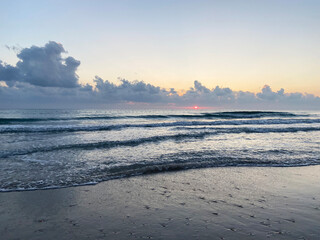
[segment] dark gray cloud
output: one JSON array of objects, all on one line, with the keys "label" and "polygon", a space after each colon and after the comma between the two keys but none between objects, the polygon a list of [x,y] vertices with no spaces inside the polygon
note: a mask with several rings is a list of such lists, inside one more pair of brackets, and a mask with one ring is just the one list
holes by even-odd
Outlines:
[{"label": "dark gray cloud", "polygon": [[76,73],[77,68],[80,64],[80,62],[72,57],[63,58],[61,54],[66,52],[61,44],[59,44],[53,41],[49,41],[44,47],[31,46],[33,47],[22,49],[16,56],[20,59],[15,66],[7,65],[0,61],[0,80],[5,81],[8,86],[12,86],[17,82],[24,82],[32,85],[46,87],[56,87],[71,88],[78,87],[78,77]]},{"label": "dark gray cloud", "polygon": [[85,107],[90,107],[127,106],[132,103],[141,104],[147,104],[151,107],[164,106],[175,106],[179,107],[196,105],[219,108],[264,109],[320,109],[320,98],[311,94],[297,92],[293,93],[286,93],[284,89],[273,91],[271,87],[266,84],[259,93],[255,93],[242,91],[234,91],[229,88],[224,88],[217,86],[211,89],[203,85],[198,81],[194,81],[194,86],[180,96],[174,88],[166,89],[141,81],[130,81],[123,79],[118,79],[118,84],[108,81],[96,76],[93,85],[88,84],[84,85],[79,84],[76,72],[80,62],[71,57],[62,58],[62,54],[66,52],[62,45],[51,41],[43,47],[34,46],[22,49],[17,55],[19,60],[15,66],[8,65],[0,60],[0,108],[25,107],[31,108],[46,107],[74,107],[78,108]]},{"label": "dark gray cloud", "polygon": [[10,65],[8,65],[4,63],[0,60],[0,80],[5,81],[8,86],[13,86],[17,80],[21,78],[21,75],[17,68]]}]

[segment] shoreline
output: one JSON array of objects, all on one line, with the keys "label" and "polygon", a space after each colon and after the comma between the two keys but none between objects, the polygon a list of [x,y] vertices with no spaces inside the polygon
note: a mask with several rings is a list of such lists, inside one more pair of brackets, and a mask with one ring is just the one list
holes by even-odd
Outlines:
[{"label": "shoreline", "polygon": [[318,164],[307,164],[305,165],[295,165],[291,166],[281,165],[274,165],[270,166],[264,165],[257,166],[257,165],[252,166],[250,165],[239,165],[235,166],[231,165],[230,166],[226,165],[218,166],[207,167],[191,168],[187,168],[176,170],[175,168],[163,171],[161,170],[153,170],[149,172],[144,172],[136,174],[128,175],[124,176],[112,177],[109,179],[96,182],[90,182],[78,184],[67,186],[54,186],[41,188],[15,189],[0,189],[0,194],[3,193],[21,192],[38,191],[55,190],[69,188],[73,188],[89,186],[93,186],[106,182],[117,180],[121,180],[129,178],[148,176],[157,174],[176,173],[193,170],[199,170],[217,168],[300,168],[307,167],[318,166]]},{"label": "shoreline", "polygon": [[225,167],[198,169],[143,175],[126,178],[109,180],[98,184],[56,189],[4,192],[0,192],[0,234],[6,239],[318,239],[320,232],[320,174],[320,166],[306,166],[302,167]]}]

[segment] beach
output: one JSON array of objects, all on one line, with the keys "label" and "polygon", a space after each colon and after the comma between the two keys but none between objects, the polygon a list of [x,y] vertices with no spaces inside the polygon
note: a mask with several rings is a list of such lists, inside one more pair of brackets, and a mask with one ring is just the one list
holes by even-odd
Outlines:
[{"label": "beach", "polygon": [[222,167],[190,170],[152,174],[112,180],[93,185],[58,189],[14,192],[0,192],[0,229],[1,239],[319,239],[320,233],[320,166],[307,166],[305,167]]}]

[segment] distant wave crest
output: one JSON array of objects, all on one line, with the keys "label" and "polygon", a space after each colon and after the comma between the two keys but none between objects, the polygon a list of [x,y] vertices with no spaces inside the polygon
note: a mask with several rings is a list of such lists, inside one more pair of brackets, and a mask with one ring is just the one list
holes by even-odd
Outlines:
[{"label": "distant wave crest", "polygon": [[0,125],[14,124],[23,123],[42,122],[51,121],[59,121],[82,120],[100,120],[123,119],[128,119],[132,118],[137,119],[167,119],[174,118],[197,119],[247,119],[254,118],[277,117],[283,117],[285,118],[309,116],[306,114],[297,114],[286,112],[261,111],[231,111],[229,112],[216,112],[210,113],[188,114],[184,114],[154,115],[132,115],[114,116],[110,115],[98,116],[83,116],[77,117],[45,118],[0,118]]},{"label": "distant wave crest", "polygon": [[281,124],[285,125],[296,124],[309,124],[320,123],[320,119],[257,119],[259,120],[251,119],[247,120],[226,120],[204,121],[183,121],[167,122],[157,123],[135,124],[127,124],[105,125],[86,125],[82,126],[76,125],[15,125],[4,126],[0,127],[0,133],[19,133],[38,132],[51,133],[72,132],[87,131],[85,132],[98,131],[105,131],[118,130],[126,128],[156,128],[160,127],[197,126],[208,126],[249,125],[272,125]]}]

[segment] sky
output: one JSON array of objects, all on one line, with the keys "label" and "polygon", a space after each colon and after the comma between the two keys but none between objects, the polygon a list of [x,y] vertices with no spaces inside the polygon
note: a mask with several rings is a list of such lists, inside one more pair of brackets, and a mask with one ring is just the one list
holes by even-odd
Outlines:
[{"label": "sky", "polygon": [[[254,104],[264,99],[261,94],[268,92],[271,98],[288,103],[288,96],[295,99],[299,96],[310,105],[311,97],[315,107],[319,103],[320,89],[320,1],[303,0],[227,1],[179,1],[169,0],[153,1],[149,0],[87,1],[83,0],[69,1],[52,0],[40,1],[31,0],[27,1],[1,0],[0,15],[0,98],[3,106],[13,99],[19,88],[28,89],[28,99],[36,99],[40,92],[58,97],[75,94],[83,101],[95,98],[94,103],[102,91],[100,87],[107,82],[115,88],[123,89],[132,86],[139,94],[143,83],[151,89],[147,96],[118,97],[119,102],[152,102],[182,104],[182,95],[189,99],[191,105],[193,101],[205,105],[220,105],[226,102],[214,99],[215,89],[230,89],[231,93],[228,101],[237,101],[242,93],[246,93],[256,100],[247,100]],[[84,90],[91,91],[90,96],[83,97]],[[41,51],[47,52],[40,57],[35,53]],[[151,91],[152,87],[161,91],[156,93]],[[202,96],[189,95],[193,91]],[[151,94],[161,95],[161,101],[155,96]],[[100,97],[105,99],[110,102],[110,97]],[[48,49],[57,52],[51,54]],[[48,67],[49,63],[57,67]],[[267,106],[272,106],[272,102],[268,102]],[[138,88],[134,88],[140,81]]]}]

